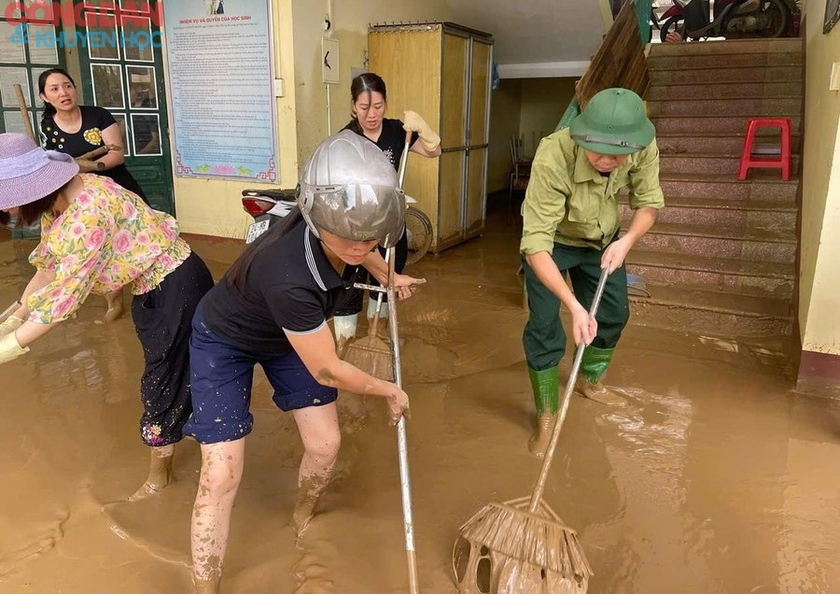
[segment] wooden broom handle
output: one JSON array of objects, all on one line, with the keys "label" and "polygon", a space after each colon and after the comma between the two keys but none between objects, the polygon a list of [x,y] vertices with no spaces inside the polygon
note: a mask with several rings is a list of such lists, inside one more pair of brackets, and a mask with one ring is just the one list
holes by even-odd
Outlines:
[{"label": "wooden broom handle", "polygon": [[21,115],[23,120],[25,132],[30,139],[35,140],[35,137],[25,99],[21,85],[16,83],[14,87]]},{"label": "wooden broom handle", "polygon": [[[577,349],[571,372],[563,397],[562,405],[552,433],[551,440],[546,452],[538,479],[532,494],[529,506],[529,513],[535,513],[543,494],[548,475],[562,428],[566,416],[585,350],[585,346],[581,345]],[[589,310],[590,317],[595,317],[605,286],[609,273],[607,269],[602,269],[595,295]]]}]

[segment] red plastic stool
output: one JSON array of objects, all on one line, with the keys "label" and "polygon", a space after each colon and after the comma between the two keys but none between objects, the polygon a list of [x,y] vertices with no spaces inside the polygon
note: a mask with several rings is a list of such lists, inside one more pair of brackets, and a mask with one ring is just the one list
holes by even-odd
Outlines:
[{"label": "red plastic stool", "polygon": [[[746,180],[748,168],[780,168],[782,180],[790,180],[791,152],[790,118],[755,118],[750,119],[740,160],[738,180]],[[756,158],[752,156],[756,132],[759,127],[777,127],[781,129],[781,151],[779,159]]]}]

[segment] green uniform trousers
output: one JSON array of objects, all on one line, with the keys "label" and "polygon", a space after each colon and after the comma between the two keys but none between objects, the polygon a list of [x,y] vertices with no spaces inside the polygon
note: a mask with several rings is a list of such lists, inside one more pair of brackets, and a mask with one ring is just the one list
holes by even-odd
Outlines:
[{"label": "green uniform trousers", "polygon": [[[529,318],[523,333],[523,342],[528,368],[538,372],[556,367],[564,354],[566,346],[566,336],[559,317],[560,300],[546,288],[523,258],[523,264],[529,310]],[[592,383],[600,380],[612,356],[612,351],[617,344],[629,317],[626,269],[624,265],[609,275],[596,317],[598,327],[596,337],[587,349],[580,374]],[[603,251],[598,249],[568,246],[555,242],[552,257],[558,268],[571,283],[576,298],[588,311],[594,297],[601,271],[600,264]]]}]

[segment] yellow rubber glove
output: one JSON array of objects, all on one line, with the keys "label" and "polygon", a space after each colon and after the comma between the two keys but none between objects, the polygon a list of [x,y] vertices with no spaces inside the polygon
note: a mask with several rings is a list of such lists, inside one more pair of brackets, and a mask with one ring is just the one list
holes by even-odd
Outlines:
[{"label": "yellow rubber glove", "polygon": [[29,348],[22,348],[18,342],[14,332],[12,332],[0,338],[0,364],[7,363],[30,351]]},{"label": "yellow rubber glove", "polygon": [[7,318],[3,323],[0,323],[0,337],[1,337],[13,332],[23,324],[24,320],[13,315]]},{"label": "yellow rubber glove", "polygon": [[440,136],[433,132],[429,126],[420,115],[413,111],[404,111],[403,129],[407,131],[410,130],[418,133],[421,141],[428,152],[434,152],[440,146],[441,140]]}]

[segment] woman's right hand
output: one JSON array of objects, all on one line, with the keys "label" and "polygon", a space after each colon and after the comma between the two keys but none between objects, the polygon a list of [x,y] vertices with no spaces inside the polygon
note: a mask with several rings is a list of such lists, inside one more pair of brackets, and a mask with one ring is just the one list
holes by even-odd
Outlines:
[{"label": "woman's right hand", "polygon": [[393,390],[386,398],[389,409],[389,425],[394,426],[399,422],[400,418],[404,416],[407,420],[410,419],[409,399],[407,394],[395,384],[391,384]]},{"label": "woman's right hand", "polygon": [[589,345],[595,338],[597,331],[597,322],[579,302],[572,310],[572,315],[573,337],[576,345]]},{"label": "woman's right hand", "polygon": [[100,171],[103,169],[98,164],[97,166],[98,161],[94,161],[87,159],[81,158],[74,159],[79,167],[80,173],[88,173]]}]

